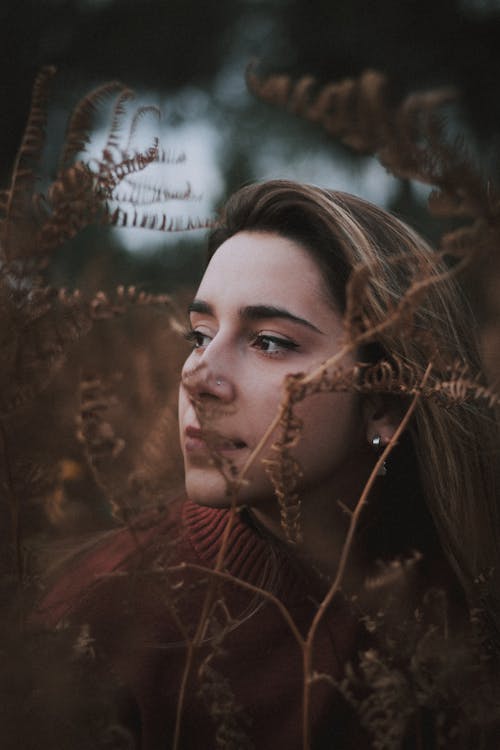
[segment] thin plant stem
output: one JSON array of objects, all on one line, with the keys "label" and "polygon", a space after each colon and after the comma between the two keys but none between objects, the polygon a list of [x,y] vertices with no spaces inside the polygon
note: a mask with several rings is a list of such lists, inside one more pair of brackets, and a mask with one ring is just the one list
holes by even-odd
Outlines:
[{"label": "thin plant stem", "polygon": [[179,693],[176,712],[176,716],[173,741],[172,750],[178,750],[180,738],[181,722],[188,679],[190,674],[194,657],[195,647],[193,639],[188,639],[187,644],[187,649],[186,658],[179,689]]},{"label": "thin plant stem", "polygon": [[[328,592],[321,603],[312,622],[305,641],[303,656],[304,673],[303,702],[303,750],[310,750],[311,743],[310,728],[310,689],[312,670],[312,649],[318,626],[339,589],[343,580],[349,556],[352,550],[354,537],[360,517],[377,476],[379,470],[397,443],[401,435],[406,428],[419,400],[421,393],[417,392],[414,396],[404,416],[384,450],[380,455],[374,466],[361,495],[351,516],[350,522],[345,541],[342,548],[336,575]],[[432,370],[432,363],[428,363],[419,388],[423,388]]]},{"label": "thin plant stem", "polygon": [[280,612],[291,631],[295,639],[301,648],[305,645],[305,641],[295,623],[289,611],[279,598],[264,589],[243,580],[235,577],[228,573],[212,569],[208,569],[204,566],[193,563],[179,563],[181,564],[168,568],[169,572],[176,572],[188,570],[202,573],[206,575],[215,577],[220,580],[228,582],[241,588],[249,591],[272,603]]}]

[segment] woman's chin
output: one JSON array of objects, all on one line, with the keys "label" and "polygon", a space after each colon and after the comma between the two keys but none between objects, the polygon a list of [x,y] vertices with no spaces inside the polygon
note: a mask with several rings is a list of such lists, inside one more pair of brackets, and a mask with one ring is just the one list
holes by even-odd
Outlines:
[{"label": "woman's chin", "polygon": [[190,500],[201,505],[218,508],[225,508],[231,506],[235,501],[235,495],[229,493],[227,481],[217,472],[213,471],[203,471],[195,469],[191,469],[186,472],[185,483],[186,493]]},{"label": "woman's chin", "polygon": [[272,487],[266,476],[262,477],[260,482],[253,479],[243,481],[239,489],[234,482],[234,488],[230,487],[228,481],[216,470],[209,470],[198,468],[189,468],[185,475],[185,487],[188,498],[197,504],[216,508],[227,508],[233,505],[239,507],[245,505],[252,507],[269,507],[270,503],[274,505],[274,495]]}]

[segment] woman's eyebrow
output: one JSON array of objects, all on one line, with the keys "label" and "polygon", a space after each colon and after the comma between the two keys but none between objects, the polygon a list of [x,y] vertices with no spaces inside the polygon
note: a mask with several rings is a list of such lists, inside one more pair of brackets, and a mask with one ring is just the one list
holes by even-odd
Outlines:
[{"label": "woman's eyebrow", "polygon": [[293,314],[284,308],[274,306],[262,305],[252,305],[241,308],[239,312],[241,317],[247,320],[256,320],[276,318],[283,319],[287,319],[311,329],[318,333],[325,335],[322,331],[309,321]]},{"label": "woman's eyebrow", "polygon": [[194,299],[188,306],[187,310],[188,314],[196,312],[197,313],[207,314],[213,316],[214,314],[212,306],[208,303],[203,300],[199,299]]},{"label": "woman's eyebrow", "polygon": [[[320,334],[325,335],[322,331],[309,321],[293,314],[284,308],[267,305],[252,305],[243,307],[239,310],[239,314],[244,320],[251,321],[276,318],[281,319],[287,319],[311,329]],[[188,305],[188,313],[199,313],[214,316],[214,311],[212,306],[206,301],[200,299],[196,299]]]}]

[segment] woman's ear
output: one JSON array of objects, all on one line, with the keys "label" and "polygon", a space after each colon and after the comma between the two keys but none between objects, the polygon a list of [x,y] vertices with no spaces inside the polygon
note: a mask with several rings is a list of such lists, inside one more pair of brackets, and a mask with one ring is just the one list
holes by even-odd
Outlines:
[{"label": "woman's ear", "polygon": [[380,437],[380,446],[383,447],[389,443],[393,436],[402,418],[402,409],[399,400],[378,394],[370,394],[365,399],[363,406],[363,414],[366,438],[371,446],[375,437]]}]

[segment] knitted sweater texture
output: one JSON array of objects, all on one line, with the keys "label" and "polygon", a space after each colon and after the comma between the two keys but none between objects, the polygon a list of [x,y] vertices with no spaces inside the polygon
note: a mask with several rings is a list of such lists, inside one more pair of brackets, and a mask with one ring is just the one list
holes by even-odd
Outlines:
[{"label": "knitted sweater texture", "polygon": [[[39,607],[38,617],[51,627],[66,621],[77,628],[85,626],[97,653],[119,685],[120,720],[130,729],[137,750],[166,750],[171,747],[179,714],[180,748],[187,750],[209,750],[213,748],[293,750],[302,748],[303,665],[302,651],[276,602],[259,594],[258,589],[271,593],[287,609],[299,632],[305,636],[319,605],[316,585],[283,546],[268,539],[238,512],[231,518],[228,510],[202,507],[189,501],[178,501],[164,513],[139,520],[132,528],[114,531],[77,558],[52,587]],[[346,605],[340,600],[334,603],[321,622],[314,641],[313,671],[326,676],[311,685],[311,720],[313,748],[361,748],[365,746],[346,707],[331,681],[341,679],[345,665],[355,654],[360,628]],[[225,552],[219,577],[212,573],[223,544]],[[197,635],[200,643],[191,655],[187,645]],[[206,625],[199,631],[200,617]]]}]

